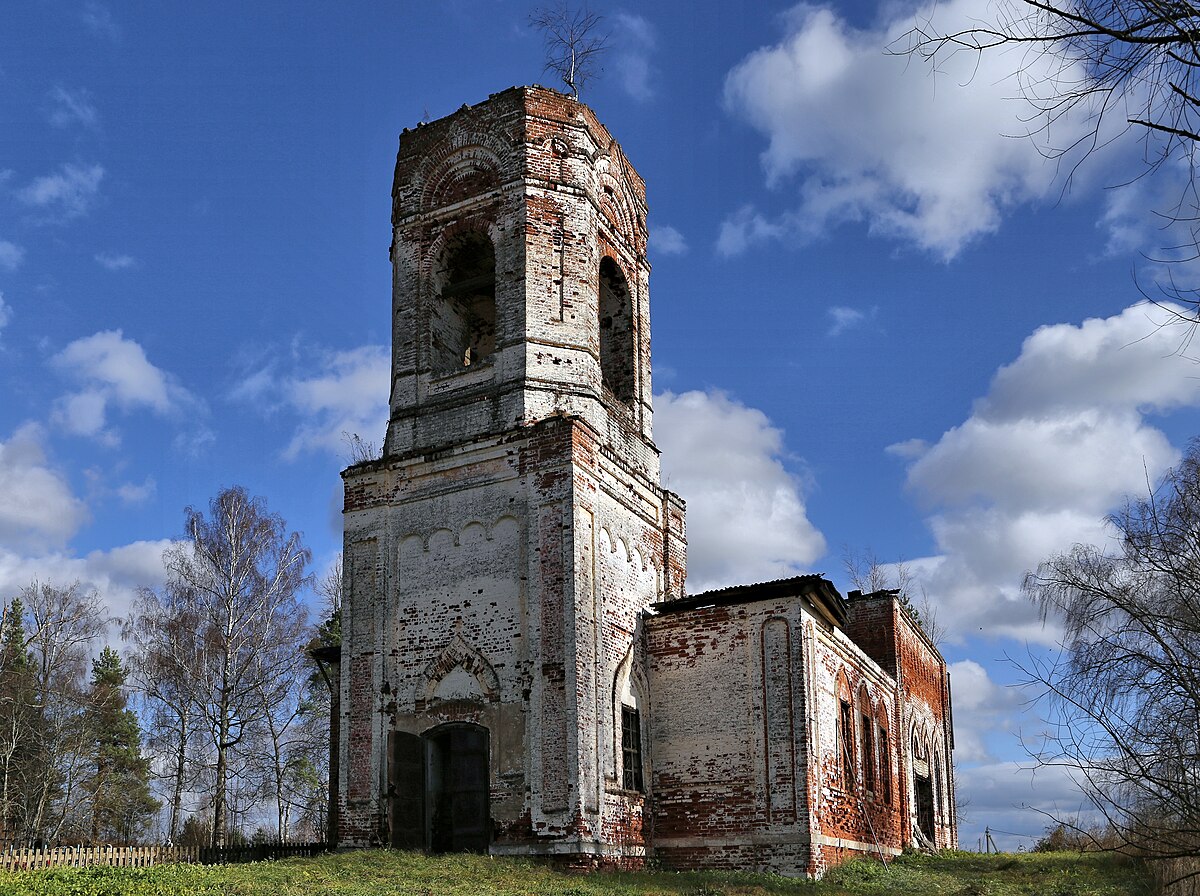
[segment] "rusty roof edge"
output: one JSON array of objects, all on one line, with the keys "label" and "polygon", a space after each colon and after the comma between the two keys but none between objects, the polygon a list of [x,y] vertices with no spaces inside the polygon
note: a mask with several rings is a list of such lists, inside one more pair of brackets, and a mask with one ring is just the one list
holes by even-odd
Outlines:
[{"label": "rusty roof edge", "polygon": [[783,597],[804,597],[810,601],[837,625],[844,626],[848,619],[846,601],[829,580],[816,573],[759,583],[731,586],[652,605],[650,609],[655,615],[660,615],[718,606],[730,606]]}]

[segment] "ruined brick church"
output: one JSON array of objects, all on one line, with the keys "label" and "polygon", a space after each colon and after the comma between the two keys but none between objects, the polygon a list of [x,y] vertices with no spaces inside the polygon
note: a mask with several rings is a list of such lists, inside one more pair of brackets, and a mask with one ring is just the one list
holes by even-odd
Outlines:
[{"label": "ruined brick church", "polygon": [[345,470],[344,602],[333,807],[339,844],[547,857],[575,867],[636,866],[651,858],[669,867],[762,870],[814,875],[853,854],[893,855],[909,845],[956,845],[949,681],[944,660],[892,592],[844,597],[818,574],[687,595],[685,503],[661,486],[653,429],[645,184],[591,109],[546,88],[514,88],[401,135],[393,188],[391,413],[382,457]]}]

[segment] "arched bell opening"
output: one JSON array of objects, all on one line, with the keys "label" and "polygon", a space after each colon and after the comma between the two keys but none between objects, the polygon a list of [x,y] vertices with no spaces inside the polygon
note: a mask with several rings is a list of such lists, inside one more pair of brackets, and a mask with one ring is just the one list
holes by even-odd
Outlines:
[{"label": "arched bell opening", "polygon": [[622,402],[632,402],[636,393],[636,358],[634,332],[634,318],[628,281],[620,267],[611,257],[605,256],[599,265],[599,335],[600,361],[603,384]]},{"label": "arched bell opening", "polygon": [[490,238],[483,232],[473,230],[458,234],[448,240],[434,266],[435,296],[430,308],[429,327],[432,372],[437,376],[448,375],[490,362],[496,347],[496,297],[495,250]]}]

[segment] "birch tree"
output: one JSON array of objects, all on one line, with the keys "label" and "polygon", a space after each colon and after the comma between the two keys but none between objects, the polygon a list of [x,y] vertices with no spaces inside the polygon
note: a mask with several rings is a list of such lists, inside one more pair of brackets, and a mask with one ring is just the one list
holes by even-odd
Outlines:
[{"label": "birch tree", "polygon": [[190,507],[185,510],[185,541],[167,550],[164,557],[167,572],[166,595],[170,606],[181,612],[186,605],[195,615],[194,641],[191,646],[192,702],[204,726],[214,757],[212,791],[213,845],[225,846],[229,831],[230,791],[236,750],[263,721],[262,691],[270,681],[290,674],[286,645],[293,642],[297,653],[301,648],[294,632],[303,629],[304,611],[297,594],[306,583],[310,555],[297,532],[287,533],[283,518],[269,512],[264,500],[237,486],[225,489],[210,501],[208,514]]}]

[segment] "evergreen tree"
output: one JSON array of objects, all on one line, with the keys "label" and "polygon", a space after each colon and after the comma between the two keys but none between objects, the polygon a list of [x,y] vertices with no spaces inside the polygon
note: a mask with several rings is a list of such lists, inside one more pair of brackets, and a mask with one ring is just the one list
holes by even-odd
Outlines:
[{"label": "evergreen tree", "polygon": [[151,794],[149,761],[141,754],[141,733],[137,717],[128,707],[124,688],[127,674],[116,651],[106,646],[98,658],[93,661],[90,699],[87,712],[94,753],[92,774],[86,786],[91,804],[91,839],[95,842],[107,842],[125,845],[138,840],[161,805]]},{"label": "evergreen tree", "polygon": [[38,766],[39,716],[35,691],[33,662],[27,646],[28,636],[24,626],[25,609],[19,597],[6,607],[0,608],[0,760],[0,845],[19,843],[27,839],[28,833],[32,782]]}]

